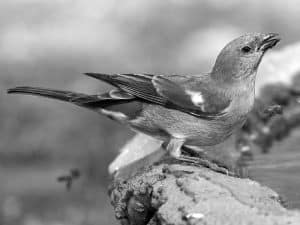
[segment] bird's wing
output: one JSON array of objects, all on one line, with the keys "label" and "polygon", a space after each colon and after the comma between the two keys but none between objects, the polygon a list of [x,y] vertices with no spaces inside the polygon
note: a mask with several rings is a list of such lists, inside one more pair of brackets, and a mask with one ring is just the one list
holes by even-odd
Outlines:
[{"label": "bird's wing", "polygon": [[[182,111],[199,117],[212,118],[222,114],[225,109],[229,106],[230,100],[226,98],[226,96],[220,94],[213,88],[212,88],[200,79],[195,79],[195,77],[176,75],[163,75],[141,74],[115,74],[85,73],[87,75],[106,82],[121,89],[122,90],[136,97],[152,103],[162,105],[171,108],[175,108]],[[192,86],[186,85],[192,82]],[[197,86],[195,88],[195,82],[197,82]]]},{"label": "bird's wing", "polygon": [[87,75],[97,79],[101,80],[121,89],[122,90],[136,97],[156,104],[160,104],[162,105],[166,103],[167,101],[164,97],[159,95],[156,90],[152,83],[152,78],[153,80],[154,75],[150,74],[113,74],[91,73],[84,73]]},{"label": "bird's wing", "polygon": [[225,113],[225,109],[230,105],[231,100],[227,96],[223,94],[209,83],[199,77],[194,76],[192,77],[181,76],[179,80],[177,79],[171,79],[167,76],[156,76],[152,78],[152,82],[157,92],[178,107],[187,111],[191,114],[209,118],[221,115]]}]

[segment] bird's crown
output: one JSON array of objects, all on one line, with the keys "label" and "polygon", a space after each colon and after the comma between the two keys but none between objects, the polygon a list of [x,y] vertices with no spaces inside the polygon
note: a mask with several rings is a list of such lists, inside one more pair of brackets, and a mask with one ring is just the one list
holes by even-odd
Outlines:
[{"label": "bird's crown", "polygon": [[256,71],[263,56],[267,50],[275,46],[280,40],[278,34],[272,33],[265,34],[257,33],[250,33],[239,37],[230,42],[223,48],[218,56],[212,71],[212,77],[218,80],[225,82],[231,82],[234,80],[240,80],[251,75],[256,74]]}]

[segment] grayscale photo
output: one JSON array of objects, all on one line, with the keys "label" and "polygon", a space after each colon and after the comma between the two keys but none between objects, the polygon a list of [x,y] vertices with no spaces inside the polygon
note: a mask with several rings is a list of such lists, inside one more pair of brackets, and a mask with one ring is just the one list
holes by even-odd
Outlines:
[{"label": "grayscale photo", "polygon": [[295,0],[245,0],[94,0],[90,1],[76,0],[2,0],[0,4],[0,119],[0,225],[212,225],[300,225],[300,2]]}]

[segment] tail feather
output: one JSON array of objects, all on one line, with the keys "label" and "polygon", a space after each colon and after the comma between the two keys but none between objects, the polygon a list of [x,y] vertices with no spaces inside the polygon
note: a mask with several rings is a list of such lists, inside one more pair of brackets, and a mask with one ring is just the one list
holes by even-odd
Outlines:
[{"label": "tail feather", "polygon": [[56,90],[52,89],[41,88],[37,87],[31,87],[22,86],[13,88],[7,90],[8,95],[9,94],[13,93],[14,94],[21,94],[36,95],[51,98],[60,100],[65,101],[69,101],[73,99],[74,97],[78,97],[78,94],[72,93],[74,92]]},{"label": "tail feather", "polygon": [[[68,91],[64,91],[45,88],[36,87],[20,86],[22,87],[17,87],[6,90],[8,94],[23,94],[40,96],[72,103],[77,105],[83,107],[87,108],[102,114],[110,118],[119,122],[125,122],[129,119],[128,114],[122,110],[113,109],[113,107],[120,106],[125,103],[135,102],[134,96],[128,94],[120,90],[113,90],[109,92],[105,93],[101,95],[90,95]],[[140,110],[138,107],[136,111]]]},{"label": "tail feather", "polygon": [[69,91],[64,91],[52,89],[45,88],[33,87],[22,86],[20,87],[12,88],[7,90],[8,95],[9,94],[18,94],[33,95],[40,96],[63,101],[72,103],[83,107],[92,108],[101,107],[105,107],[110,99],[106,98],[102,99],[97,95],[88,95],[80,93],[77,93]]}]

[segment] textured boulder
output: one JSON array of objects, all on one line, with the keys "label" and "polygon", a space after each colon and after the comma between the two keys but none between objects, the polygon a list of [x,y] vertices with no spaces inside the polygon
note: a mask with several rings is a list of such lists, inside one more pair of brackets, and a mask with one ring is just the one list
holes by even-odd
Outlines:
[{"label": "textured boulder", "polygon": [[254,181],[247,179],[241,179],[214,172],[206,168],[179,164],[161,163],[161,164],[149,167],[130,178],[125,180],[117,179],[111,187],[110,196],[118,218],[122,224],[140,225],[145,224],[173,225],[186,224],[227,225],[238,225],[249,224],[253,225],[284,224],[300,224],[300,212],[285,209],[278,194],[270,189],[261,185]]}]

